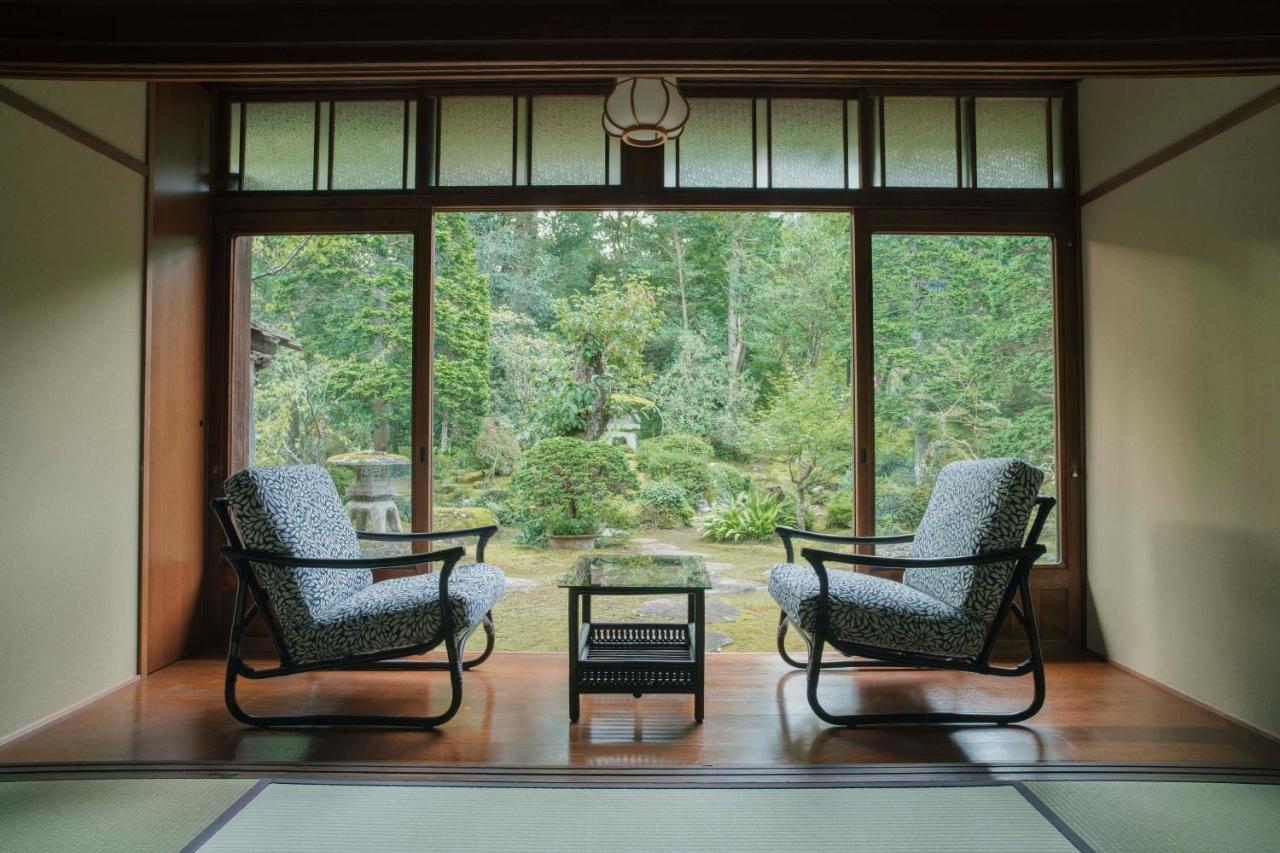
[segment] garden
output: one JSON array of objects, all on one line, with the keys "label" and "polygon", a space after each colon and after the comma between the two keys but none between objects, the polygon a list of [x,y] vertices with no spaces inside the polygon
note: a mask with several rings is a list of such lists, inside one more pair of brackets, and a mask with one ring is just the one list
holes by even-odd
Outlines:
[{"label": "garden", "polygon": [[[502,528],[487,556],[509,576],[509,590],[495,612],[503,651],[564,649],[566,596],[554,581],[587,549],[703,556],[714,579],[708,606],[709,648],[750,652],[771,649],[777,614],[765,588],[768,568],[783,556],[772,529],[779,524],[847,533],[853,525],[849,216],[840,214],[712,212],[536,212],[438,213],[435,224],[432,384],[433,422],[432,524],[437,530],[497,522]],[[939,469],[954,458],[1017,455],[1053,473],[1052,248],[1044,238],[884,235],[875,237],[876,526],[883,533],[913,529]],[[254,239],[252,315],[256,328],[287,343],[255,361],[253,455],[256,464],[327,464],[342,495],[367,500],[357,461],[377,457],[392,471],[386,491],[404,530],[425,527],[411,518],[409,477],[413,326],[413,240],[409,235],[264,236]],[[618,599],[597,604],[598,617],[682,618],[682,601]]]}]

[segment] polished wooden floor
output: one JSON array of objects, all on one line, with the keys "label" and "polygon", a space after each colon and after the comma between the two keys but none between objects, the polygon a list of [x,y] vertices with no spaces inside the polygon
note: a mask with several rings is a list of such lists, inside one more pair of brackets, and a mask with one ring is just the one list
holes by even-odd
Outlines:
[{"label": "polished wooden floor", "polygon": [[[1108,664],[1092,661],[1054,663],[1049,665],[1047,705],[1030,723],[1015,727],[889,728],[849,731],[828,728],[813,716],[804,700],[804,675],[786,667],[772,654],[722,654],[709,657],[706,722],[695,726],[689,697],[584,697],[582,721],[572,726],[567,719],[566,662],[562,654],[503,653],[466,675],[463,709],[440,731],[255,730],[239,725],[222,705],[222,662],[186,659],[0,748],[0,763],[75,762],[351,762],[363,764],[553,766],[611,768],[943,762],[1077,761],[1280,766],[1280,746]],[[247,685],[241,696],[250,711],[357,710],[410,713],[441,707],[448,693],[443,674],[357,672],[304,675]],[[824,700],[837,708],[859,702],[866,708],[913,707],[933,709],[1012,708],[1026,701],[1030,679],[1003,679],[954,673],[868,671],[824,676]]]}]

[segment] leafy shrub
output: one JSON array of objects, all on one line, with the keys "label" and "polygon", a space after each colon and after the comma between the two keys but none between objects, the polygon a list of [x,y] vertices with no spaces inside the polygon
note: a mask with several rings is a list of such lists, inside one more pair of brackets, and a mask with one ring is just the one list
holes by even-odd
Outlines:
[{"label": "leafy shrub", "polygon": [[612,499],[601,502],[598,507],[598,516],[603,526],[616,531],[625,531],[633,529],[637,526],[639,519],[639,512],[634,503],[620,499]]},{"label": "leafy shrub", "polygon": [[509,475],[519,461],[520,453],[520,445],[514,428],[510,422],[504,418],[486,418],[482,419],[472,452],[476,459],[485,468],[485,481],[491,481],[495,475]]},{"label": "leafy shrub", "polygon": [[685,490],[677,483],[667,480],[655,480],[647,482],[641,486],[637,498],[640,508],[641,522],[647,526],[668,529],[686,526],[692,518],[692,511]]},{"label": "leafy shrub", "polygon": [[852,498],[850,492],[846,490],[840,490],[835,493],[827,503],[825,525],[827,530],[842,531],[850,529],[852,525]]},{"label": "leafy shrub", "polygon": [[691,500],[706,495],[712,486],[712,477],[709,460],[712,456],[711,446],[696,436],[685,434],[674,434],[641,441],[636,452],[637,467],[654,480],[670,480],[679,485]]},{"label": "leafy shrub", "polygon": [[713,449],[711,445],[698,436],[687,433],[673,433],[668,435],[659,436],[643,442],[644,447],[637,449],[638,458],[645,452],[672,452],[685,454],[708,460],[713,457]]},{"label": "leafy shrub", "polygon": [[600,531],[600,520],[593,514],[580,514],[575,516],[566,514],[554,514],[545,521],[545,533],[550,536],[577,536],[594,535]]},{"label": "leafy shrub", "polygon": [[706,537],[716,541],[733,542],[770,539],[774,534],[774,528],[779,525],[787,525],[794,522],[794,511],[789,511],[785,503],[772,494],[755,491],[740,492],[732,501],[719,502],[713,508],[708,518],[704,532]]},{"label": "leafy shrub", "polygon": [[751,490],[752,486],[751,477],[729,466],[713,463],[709,466],[711,485],[711,494],[714,499],[724,501],[731,500],[737,494]]},{"label": "leafy shrub", "polygon": [[513,502],[522,519],[521,528],[529,534],[523,540],[531,542],[539,529],[545,532],[553,519],[589,518],[598,530],[597,509],[606,498],[625,496],[639,485],[620,448],[601,443],[589,443],[577,438],[548,438],[540,441],[527,452],[511,483]]}]

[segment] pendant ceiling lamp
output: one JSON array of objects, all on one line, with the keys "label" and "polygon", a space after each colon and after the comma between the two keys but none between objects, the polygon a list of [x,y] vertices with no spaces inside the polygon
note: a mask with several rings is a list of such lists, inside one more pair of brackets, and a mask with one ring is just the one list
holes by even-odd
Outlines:
[{"label": "pendant ceiling lamp", "polygon": [[689,107],[673,78],[657,77],[628,77],[619,79],[605,102],[602,123],[607,133],[634,147],[657,147],[680,136],[689,117]]}]

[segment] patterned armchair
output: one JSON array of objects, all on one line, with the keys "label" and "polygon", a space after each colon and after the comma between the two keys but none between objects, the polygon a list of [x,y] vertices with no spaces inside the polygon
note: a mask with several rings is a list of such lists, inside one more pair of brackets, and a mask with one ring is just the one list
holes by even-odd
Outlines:
[{"label": "patterned armchair", "polygon": [[[505,591],[503,572],[484,562],[484,545],[497,530],[494,526],[436,533],[359,534],[351,526],[330,475],[318,465],[242,469],[225,482],[225,496],[212,503],[230,544],[222,552],[239,579],[226,678],[226,700],[229,711],[240,721],[254,725],[373,725],[433,727],[448,721],[461,705],[462,671],[485,660],[493,646],[491,609]],[[243,710],[235,696],[237,678],[263,679],[317,670],[361,668],[449,670],[452,690],[451,703],[444,713],[431,717],[328,715],[254,716]],[[358,545],[361,538],[410,542],[448,540],[477,536],[476,562],[460,564],[465,549],[457,546],[425,553],[391,557],[367,557]],[[270,669],[254,669],[239,656],[245,624],[261,616],[280,662]],[[414,567],[438,563],[440,571],[374,582],[371,569]],[[474,630],[483,625],[487,633],[485,653],[471,661],[462,661],[462,649]],[[429,651],[443,643],[448,662],[399,659]]]},{"label": "patterned armchair", "polygon": [[[990,722],[1005,724],[1029,718],[1043,706],[1045,688],[1043,661],[1029,587],[1030,569],[1046,549],[1037,542],[1055,499],[1037,495],[1044,473],[1016,459],[990,459],[951,463],[942,470],[918,529],[913,535],[882,537],[818,534],[785,527],[776,528],[785,548],[787,561],[770,569],[769,591],[781,609],[778,633],[778,652],[791,665],[808,670],[808,700],[815,713],[826,722],[849,727],[867,724]],[[886,666],[961,670],[999,676],[1033,675],[1034,697],[1029,707],[1011,714],[903,713],[834,715],[820,705],[816,688],[824,668]],[[1030,649],[1029,658],[1015,666],[994,666],[990,660],[998,633],[1011,611],[1024,629]],[[860,545],[911,543],[911,557],[843,553],[809,547],[800,552],[809,565],[794,563],[793,539]],[[784,646],[789,625],[803,637],[810,651],[807,662],[794,661]],[[903,569],[901,582],[867,573],[826,568],[832,562],[870,569]],[[852,660],[822,662],[824,644],[832,647]]]}]

